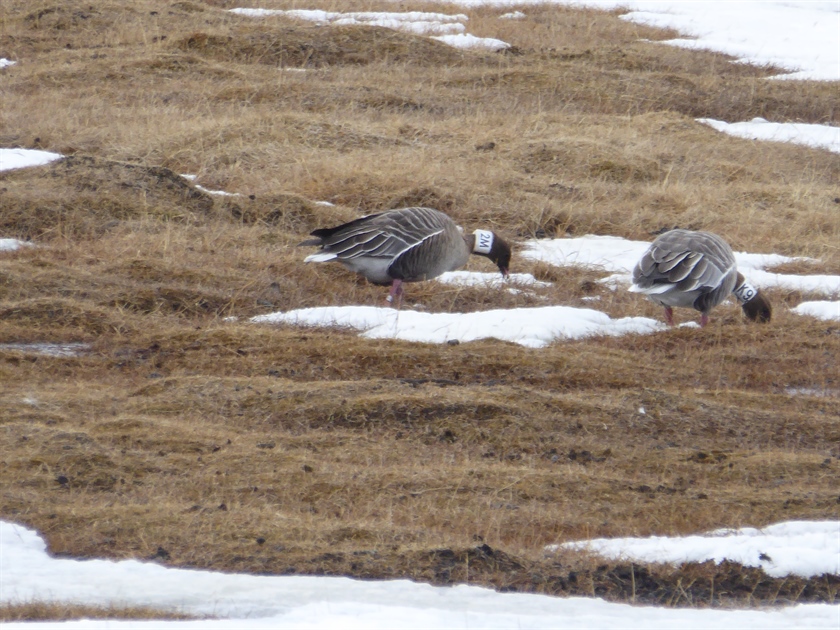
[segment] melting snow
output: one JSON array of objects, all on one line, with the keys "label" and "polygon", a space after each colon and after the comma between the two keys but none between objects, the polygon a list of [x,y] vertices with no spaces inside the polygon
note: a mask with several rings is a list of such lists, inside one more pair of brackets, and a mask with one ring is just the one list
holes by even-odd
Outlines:
[{"label": "melting snow", "polygon": [[462,33],[466,30],[463,22],[467,22],[468,16],[461,14],[452,15],[440,13],[418,12],[350,12],[346,13],[315,10],[277,10],[240,8],[231,10],[231,12],[248,17],[284,17],[334,25],[359,25],[378,26],[420,35],[450,35]]},{"label": "melting snow", "polygon": [[46,343],[4,343],[0,344],[0,351],[16,351],[44,356],[59,357],[68,357],[79,356],[91,347],[89,344],[81,343]]},{"label": "melting snow", "polygon": [[43,165],[63,157],[62,155],[51,152],[31,149],[11,148],[0,148],[0,171]]},{"label": "melting snow", "polygon": [[[261,576],[169,568],[151,562],[59,559],[48,556],[43,539],[33,530],[0,520],[0,565],[3,571],[0,593],[0,603],[41,602],[71,603],[104,606],[138,606],[222,619],[194,621],[146,621],[84,620],[76,622],[5,623],[4,630],[61,629],[145,629],[205,628],[220,630],[239,628],[364,628],[373,630],[399,628],[617,628],[645,630],[727,628],[774,630],[800,628],[836,630],[840,621],[840,607],[821,603],[768,610],[727,610],[658,608],[615,604],[592,598],[562,598],[533,594],[501,593],[475,586],[435,587],[406,580],[366,581],[344,578],[301,576]],[[756,543],[766,554],[778,556],[777,563],[800,549],[809,554],[793,563],[804,571],[815,575],[836,550],[836,538],[824,533],[820,523],[785,523],[763,530],[789,548],[768,546],[770,539],[747,535],[742,544]],[[686,539],[673,539],[676,546],[687,545]],[[826,545],[820,555],[819,544]],[[717,541],[726,541],[725,533]]]},{"label": "melting snow", "polygon": [[833,152],[840,153],[840,127],[831,127],[823,125],[799,123],[773,123],[761,118],[756,118],[748,122],[728,123],[711,119],[696,119],[699,121],[727,134],[747,139],[790,143],[825,149]]},{"label": "melting snow", "polygon": [[240,196],[240,193],[231,193],[226,191],[220,190],[211,190],[204,187],[200,185],[195,183],[197,176],[193,174],[181,174],[181,178],[182,177],[193,183],[193,184],[196,189],[211,195],[222,196]]},{"label": "melting snow", "polygon": [[438,282],[461,287],[474,286],[497,289],[511,284],[519,286],[536,287],[549,287],[551,283],[536,280],[532,274],[524,273],[510,273],[507,279],[503,278],[500,273],[473,272],[467,271],[454,271],[445,273],[435,279]]},{"label": "melting snow", "polygon": [[660,43],[687,48],[710,50],[733,56],[740,62],[758,65],[774,65],[794,71],[775,78],[832,81],[840,80],[840,4],[835,0],[727,0],[723,2],[674,0],[429,0],[435,3],[464,8],[492,7],[525,9],[530,6],[551,4],[594,8],[605,10],[623,9],[629,11],[620,18],[636,23],[679,31],[684,36]]},{"label": "melting snow", "polygon": [[604,313],[595,310],[562,306],[530,308],[501,309],[468,313],[430,313],[371,306],[341,306],[302,309],[253,317],[250,321],[255,323],[284,324],[303,326],[342,327],[363,331],[362,336],[373,339],[400,339],[409,341],[430,343],[465,342],[489,338],[512,342],[531,348],[543,347],[557,340],[581,339],[596,336],[616,336],[633,333],[646,334],[665,329],[665,325],[649,318],[629,317],[614,320]]},{"label": "melting snow", "polygon": [[808,578],[825,574],[840,575],[840,521],[790,521],[758,529],[752,528],[716,530],[706,534],[682,537],[606,538],[552,545],[549,550],[565,549],[584,550],[612,559],[625,559],[638,562],[682,564],[688,562],[703,562],[711,560],[718,564],[726,559],[750,567],[759,567],[772,577],[797,575]]},{"label": "melting snow", "polygon": [[[526,8],[531,6],[549,4],[587,7],[605,10],[623,9],[629,11],[620,18],[636,23],[679,31],[684,36],[659,43],[687,48],[710,50],[734,56],[739,63],[751,63],[759,66],[774,65],[792,71],[773,78],[830,81],[840,81],[840,3],[835,0],[728,0],[724,2],[665,0],[429,0],[442,4],[472,9],[482,7]],[[722,132],[744,138],[790,142],[840,152],[840,128],[824,125],[793,123],[771,123],[759,118],[748,122],[729,123],[710,119],[699,120]],[[499,17],[523,19],[527,15],[518,10]],[[492,40],[487,47],[505,45],[501,40]]]},{"label": "melting snow", "polygon": [[835,320],[840,321],[840,301],[811,301],[809,302],[803,302],[791,310],[797,314],[811,316],[823,320]]},{"label": "melting snow", "polygon": [[311,21],[323,24],[340,25],[362,25],[377,26],[420,35],[428,35],[432,38],[454,47],[465,49],[483,49],[496,51],[508,48],[509,44],[498,39],[477,37],[465,32],[468,17],[462,13],[453,15],[441,13],[413,12],[352,12],[346,13],[315,10],[277,10],[240,8],[229,10],[237,14],[250,17],[262,17],[279,16]]},{"label": "melting snow", "polygon": [[442,42],[453,47],[465,49],[485,49],[493,51],[498,51],[511,47],[508,43],[498,39],[477,37],[470,34],[463,33],[461,34],[434,36],[431,38]]},{"label": "melting snow", "polygon": [[0,238],[0,252],[5,251],[15,251],[23,247],[32,246],[32,244],[30,243],[11,238]]}]

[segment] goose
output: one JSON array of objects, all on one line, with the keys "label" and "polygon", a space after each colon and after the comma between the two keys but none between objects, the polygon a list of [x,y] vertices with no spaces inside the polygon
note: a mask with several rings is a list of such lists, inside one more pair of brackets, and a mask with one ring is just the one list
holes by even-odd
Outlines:
[{"label": "goose", "polygon": [[673,307],[693,308],[701,312],[700,327],[705,326],[709,320],[709,312],[731,294],[739,301],[745,314],[750,321],[770,322],[772,309],[768,300],[758,289],[748,284],[742,274],[737,270],[736,263],[731,247],[718,235],[709,232],[674,229],[658,236],[633,269],[631,291],[645,294],[648,298],[664,307],[666,324],[674,326]]},{"label": "goose", "polygon": [[349,270],[358,273],[374,284],[391,286],[387,300],[397,309],[400,305],[403,293],[403,283],[423,281],[463,267],[471,254],[486,256],[496,264],[504,277],[508,277],[511,254],[511,246],[492,231],[476,230],[471,234],[464,234],[449,216],[437,210],[423,207],[408,207],[366,216],[335,227],[314,230],[310,235],[317,238],[302,241],[301,246],[320,246],[320,251],[306,257],[305,262],[323,262],[336,260]]}]

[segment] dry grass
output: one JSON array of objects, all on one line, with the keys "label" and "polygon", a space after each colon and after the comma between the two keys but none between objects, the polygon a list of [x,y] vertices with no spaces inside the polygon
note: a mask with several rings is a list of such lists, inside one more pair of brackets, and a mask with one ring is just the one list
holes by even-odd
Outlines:
[{"label": "dry grass", "polygon": [[18,604],[8,604],[0,605],[0,622],[31,621],[63,621],[81,619],[119,619],[142,620],[187,620],[196,618],[175,612],[136,607],[123,608],[111,606],[107,607],[96,606],[38,602],[29,602]]},{"label": "dry grass", "polygon": [[[448,347],[360,339],[350,332],[261,327],[222,319],[324,304],[379,303],[383,293],[337,267],[304,265],[296,245],[310,230],[382,208],[421,203],[443,209],[470,227],[489,226],[512,238],[594,233],[639,238],[673,225],[724,232],[736,249],[816,257],[823,262],[786,271],[840,273],[839,158],[828,152],[728,138],[692,120],[696,117],[839,123],[834,84],[766,80],[772,69],[731,64],[725,57],[644,43],[667,35],[602,14],[553,8],[534,9],[524,21],[499,21],[495,10],[470,11],[470,32],[513,42],[509,54],[465,53],[425,39],[372,28],[322,28],[278,19],[255,21],[225,13],[226,2],[3,2],[0,55],[20,61],[3,72],[0,144],[39,147],[73,155],[48,167],[0,173],[0,236],[33,239],[40,247],[0,254],[0,343],[50,341],[91,343],[79,357],[60,358],[0,347],[1,516],[43,531],[52,551],[86,557],[150,557],[174,565],[278,573],[319,573],[491,584],[502,589],[581,594],[683,605],[837,600],[837,578],[775,580],[731,565],[644,568],[576,556],[544,557],[545,544],[593,536],[691,533],[722,526],[759,526],[785,519],[838,518],[840,326],[790,315],[785,308],[808,296],[772,290],[776,319],[768,326],[748,325],[734,307],[720,307],[708,329],[566,343],[535,351],[491,340]],[[660,314],[636,295],[605,290],[591,271],[553,268],[515,258],[513,267],[555,283],[530,295],[412,284],[408,299],[434,312],[558,304],[582,306],[590,295],[612,316]],[[204,187],[242,193],[236,197],[209,196],[178,176],[193,172]],[[309,5],[339,10],[394,8],[367,2]]]}]

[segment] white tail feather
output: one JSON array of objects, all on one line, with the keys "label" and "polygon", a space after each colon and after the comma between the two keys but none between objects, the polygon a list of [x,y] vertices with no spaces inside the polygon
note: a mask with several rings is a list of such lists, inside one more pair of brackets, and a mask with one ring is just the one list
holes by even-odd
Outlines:
[{"label": "white tail feather", "polygon": [[312,262],[325,262],[333,260],[337,258],[337,254],[333,253],[320,252],[320,253],[313,254],[306,257],[304,261],[305,263]]},{"label": "white tail feather", "polygon": [[633,284],[628,289],[630,292],[646,294],[647,295],[654,295],[667,292],[673,289],[675,285],[667,284],[659,284],[648,287],[640,287],[639,285]]}]

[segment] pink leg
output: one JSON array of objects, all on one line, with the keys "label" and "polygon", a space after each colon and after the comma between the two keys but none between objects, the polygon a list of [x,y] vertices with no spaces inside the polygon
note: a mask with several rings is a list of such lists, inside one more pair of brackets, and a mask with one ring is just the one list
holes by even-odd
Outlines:
[{"label": "pink leg", "polygon": [[709,322],[709,318],[707,314],[706,313],[702,313],[701,315],[700,324],[701,327],[705,327],[708,323]]},{"label": "pink leg", "polygon": [[393,279],[388,298],[385,300],[395,308],[400,309],[402,297],[403,294],[402,281],[398,279]]},{"label": "pink leg", "polygon": [[666,324],[670,326],[674,326],[673,309],[669,306],[665,306],[664,309],[665,316],[665,320]]}]

